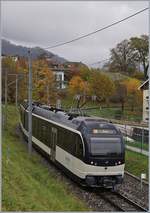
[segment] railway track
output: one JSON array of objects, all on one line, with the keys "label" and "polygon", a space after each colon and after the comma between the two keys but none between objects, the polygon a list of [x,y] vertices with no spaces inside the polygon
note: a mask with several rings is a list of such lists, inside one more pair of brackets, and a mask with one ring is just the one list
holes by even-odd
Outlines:
[{"label": "railway track", "polygon": [[114,192],[109,191],[101,193],[102,198],[106,201],[110,203],[117,211],[130,212],[147,212],[148,210],[142,207],[138,204],[131,200],[125,196],[119,193],[120,192]]},{"label": "railway track", "polygon": [[[129,176],[135,179],[139,182],[141,181],[141,179],[138,177],[126,171],[125,172],[124,171],[125,175]],[[143,183],[144,184],[148,186],[149,184],[146,180],[142,180]]]}]

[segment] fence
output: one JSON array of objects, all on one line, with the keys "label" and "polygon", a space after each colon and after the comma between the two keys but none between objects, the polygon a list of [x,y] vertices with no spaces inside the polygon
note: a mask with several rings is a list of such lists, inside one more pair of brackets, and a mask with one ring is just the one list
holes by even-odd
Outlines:
[{"label": "fence", "polygon": [[139,149],[139,151],[140,149],[142,154],[143,152],[144,151],[148,151],[149,149],[149,129],[144,127],[138,127],[126,125],[123,125],[117,124],[118,127],[121,131],[124,137],[125,143],[126,145],[134,147]]}]

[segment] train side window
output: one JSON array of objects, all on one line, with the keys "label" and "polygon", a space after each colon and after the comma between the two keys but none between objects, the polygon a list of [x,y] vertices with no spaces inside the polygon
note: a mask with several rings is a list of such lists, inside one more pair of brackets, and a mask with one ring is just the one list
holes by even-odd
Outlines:
[{"label": "train side window", "polygon": [[46,135],[46,126],[44,122],[42,124],[42,139],[43,143],[46,143],[47,142]]},{"label": "train side window", "polygon": [[82,159],[83,155],[83,145],[79,136],[77,136],[76,141],[76,156],[81,159]]},{"label": "train side window", "polygon": [[68,152],[73,155],[75,154],[75,150],[76,146],[75,141],[75,134],[71,132],[69,134],[68,147]]},{"label": "train side window", "polygon": [[35,131],[35,137],[38,138],[38,118],[35,117],[35,129],[34,127]]},{"label": "train side window", "polygon": [[41,133],[40,137],[41,141],[45,144],[46,140],[46,122],[45,121],[41,119],[41,128],[40,129]]},{"label": "train side window", "polygon": [[58,130],[58,136],[57,145],[63,148],[63,143],[65,139],[64,135],[65,137],[64,130],[62,128],[58,128],[59,132]]},{"label": "train side window", "polygon": [[21,120],[23,127],[24,125],[24,112],[21,108]]},{"label": "train side window", "polygon": [[36,119],[33,115],[32,119],[32,123],[33,123],[32,127],[33,131],[33,136],[35,136],[36,130]]},{"label": "train side window", "polygon": [[46,131],[45,132],[45,140],[47,145],[49,146],[49,123],[47,122],[45,122]]},{"label": "train side window", "polygon": [[25,116],[25,128],[28,132],[28,113],[26,111]]},{"label": "train side window", "polygon": [[38,138],[40,141],[41,133],[41,128],[40,127],[41,123],[40,119],[37,119],[37,132]]},{"label": "train side window", "polygon": [[52,145],[51,134],[52,128],[52,124],[50,123],[48,123],[48,130],[47,128],[48,134],[47,132],[48,138],[48,144],[51,149]]}]

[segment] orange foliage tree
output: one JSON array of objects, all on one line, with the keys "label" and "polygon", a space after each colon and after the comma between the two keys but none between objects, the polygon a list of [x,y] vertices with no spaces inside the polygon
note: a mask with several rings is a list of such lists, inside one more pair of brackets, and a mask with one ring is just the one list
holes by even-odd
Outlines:
[{"label": "orange foliage tree", "polygon": [[34,84],[33,91],[33,99],[37,101],[39,101],[43,103],[50,104],[50,103],[54,103],[56,97],[56,93],[54,83],[54,77],[53,73],[48,66],[48,64],[44,61],[46,60],[39,59],[41,60],[36,60],[32,63],[33,77],[33,86]]},{"label": "orange foliage tree", "polygon": [[18,96],[19,101],[23,101],[24,99],[28,99],[28,62],[26,58],[19,57],[16,63],[16,64],[18,68],[18,86],[19,92],[18,94],[19,98]]},{"label": "orange foliage tree", "polygon": [[89,83],[88,82],[83,80],[80,76],[75,76],[70,80],[68,89],[70,94],[74,96],[77,95],[79,95],[79,97],[77,105],[78,105],[77,107],[79,107],[79,104],[80,102],[80,107],[86,104],[86,99],[88,94],[89,96],[90,91],[89,87]]},{"label": "orange foliage tree", "polygon": [[69,85],[69,91],[71,95],[77,95],[77,94],[81,95],[88,94],[89,92],[89,86],[87,82],[83,80],[82,79],[80,76],[75,76],[70,80]]},{"label": "orange foliage tree", "polygon": [[2,58],[2,100],[4,99],[5,87],[5,78],[7,73],[7,82],[8,86],[10,82],[15,82],[14,83],[13,83],[9,86],[8,87],[7,91],[8,99],[9,102],[14,102],[15,100],[15,93],[16,83],[15,85],[16,76],[14,75],[18,73],[18,67],[16,63],[13,59],[13,58],[9,56],[7,57]]},{"label": "orange foliage tree", "polygon": [[97,71],[94,71],[92,74],[90,81],[90,85],[92,94],[97,96],[98,99],[102,101],[108,101],[112,94],[114,93],[115,87],[114,83],[108,76]]},{"label": "orange foliage tree", "polygon": [[140,85],[141,84],[140,81],[134,78],[131,78],[123,82],[127,89],[127,99],[128,103],[131,107],[131,111],[134,111],[135,107],[141,107],[142,103],[142,94],[141,90],[138,89],[138,88]]}]

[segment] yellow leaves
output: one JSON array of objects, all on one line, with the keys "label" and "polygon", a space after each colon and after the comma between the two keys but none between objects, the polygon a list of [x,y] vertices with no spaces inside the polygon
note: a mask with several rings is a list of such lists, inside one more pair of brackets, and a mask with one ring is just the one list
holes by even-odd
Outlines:
[{"label": "yellow leaves", "polygon": [[123,83],[126,85],[127,91],[128,93],[132,93],[138,91],[138,87],[140,86],[140,81],[134,78],[127,80]]},{"label": "yellow leaves", "polygon": [[107,76],[106,75],[99,72],[93,72],[92,77],[90,81],[90,82],[92,93],[98,97],[103,100],[104,98],[104,100],[108,98],[114,93],[115,87],[113,81]]},{"label": "yellow leaves", "polygon": [[142,93],[141,90],[138,90],[139,85],[140,87],[141,82],[138,80],[134,78],[132,78],[130,79],[125,81],[124,83],[127,89],[127,93],[129,97],[130,96],[132,95],[137,96],[133,98],[139,98],[139,102],[142,97]]},{"label": "yellow leaves", "polygon": [[46,103],[50,102],[50,99],[53,95],[54,97],[53,91],[54,77],[53,73],[48,66],[48,65],[45,61],[40,59],[41,60],[35,60],[32,65],[33,75],[33,83],[34,87],[33,96],[34,99],[44,103]]},{"label": "yellow leaves", "polygon": [[131,106],[131,110],[133,111],[135,106],[139,106],[137,107],[141,106],[142,100],[142,93],[139,89],[138,91],[138,87],[140,86],[140,81],[134,78],[130,78],[130,79],[124,81],[123,83],[126,87],[127,91],[127,96],[129,105]]},{"label": "yellow leaves", "polygon": [[105,75],[100,73],[100,72],[93,71],[88,77],[89,77],[88,81],[83,80],[80,76],[74,76],[69,83],[69,92],[73,95],[77,94],[84,95],[95,95],[99,98],[103,100],[105,100],[109,98],[113,93],[115,89],[114,83],[113,82],[109,77]]},{"label": "yellow leaves", "polygon": [[72,95],[79,94],[85,94],[86,92],[86,95],[89,91],[89,89],[88,82],[87,82],[83,80],[82,79],[80,76],[75,76],[70,80],[69,85],[69,91]]}]

